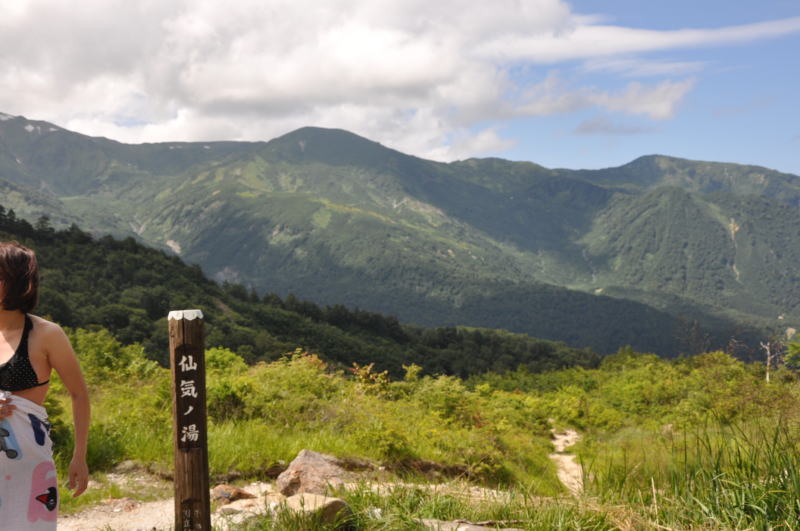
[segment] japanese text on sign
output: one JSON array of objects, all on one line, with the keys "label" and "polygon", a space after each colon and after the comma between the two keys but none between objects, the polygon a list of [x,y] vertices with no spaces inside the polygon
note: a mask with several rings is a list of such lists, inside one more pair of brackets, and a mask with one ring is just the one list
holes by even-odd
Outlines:
[{"label": "japanese text on sign", "polygon": [[185,449],[198,447],[205,436],[202,432],[206,426],[204,420],[200,415],[202,409],[199,401],[204,398],[201,388],[204,380],[198,364],[200,354],[187,346],[182,346],[176,352],[175,374],[176,410],[178,417],[178,448]]}]

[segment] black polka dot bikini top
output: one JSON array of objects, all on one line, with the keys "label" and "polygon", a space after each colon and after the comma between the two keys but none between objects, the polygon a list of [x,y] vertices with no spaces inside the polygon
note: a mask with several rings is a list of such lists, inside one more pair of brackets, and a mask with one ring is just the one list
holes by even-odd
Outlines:
[{"label": "black polka dot bikini top", "polygon": [[47,384],[49,380],[39,383],[38,378],[29,360],[28,345],[28,338],[33,325],[32,321],[26,313],[24,329],[21,340],[16,350],[10,359],[6,362],[0,365],[0,390],[7,391],[19,391]]}]

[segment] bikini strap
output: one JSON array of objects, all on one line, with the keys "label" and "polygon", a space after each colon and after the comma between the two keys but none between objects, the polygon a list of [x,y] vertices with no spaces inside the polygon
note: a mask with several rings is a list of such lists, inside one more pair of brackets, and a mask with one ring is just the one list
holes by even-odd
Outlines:
[{"label": "bikini strap", "polygon": [[[30,318],[29,314],[25,314],[25,323],[21,340],[17,351],[21,351],[24,349],[25,356],[28,360],[28,364],[30,365],[30,358],[29,354],[28,343],[29,335],[33,327],[33,323],[31,318]],[[36,387],[48,384],[49,383],[49,379],[43,382],[34,384],[30,387]]]},{"label": "bikini strap", "polygon": [[16,352],[24,352],[26,357],[29,357],[28,352],[28,342],[30,331],[32,330],[33,324],[31,319],[29,315],[25,313],[25,321],[22,336]]}]

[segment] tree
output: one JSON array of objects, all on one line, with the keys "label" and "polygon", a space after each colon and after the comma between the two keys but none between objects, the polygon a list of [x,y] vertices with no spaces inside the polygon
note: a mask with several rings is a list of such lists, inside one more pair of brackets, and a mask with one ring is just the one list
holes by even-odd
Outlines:
[{"label": "tree", "polygon": [[771,368],[778,365],[782,361],[785,348],[785,342],[780,339],[773,338],[769,339],[770,340],[760,342],[760,346],[765,353],[766,361],[766,372],[765,379],[768,383],[770,379]]},{"label": "tree", "polygon": [[787,347],[787,351],[784,360],[785,365],[791,369],[796,370],[800,370],[800,341],[795,340],[789,343]]}]

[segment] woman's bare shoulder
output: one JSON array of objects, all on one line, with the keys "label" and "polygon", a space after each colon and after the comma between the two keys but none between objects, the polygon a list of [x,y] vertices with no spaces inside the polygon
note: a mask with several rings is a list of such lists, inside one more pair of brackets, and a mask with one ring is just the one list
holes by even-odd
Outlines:
[{"label": "woman's bare shoulder", "polygon": [[43,337],[64,336],[65,334],[61,326],[56,323],[35,315],[28,314],[32,321],[34,330]]}]

